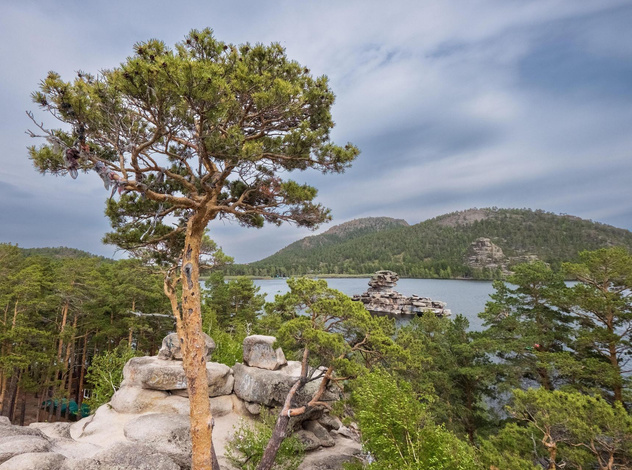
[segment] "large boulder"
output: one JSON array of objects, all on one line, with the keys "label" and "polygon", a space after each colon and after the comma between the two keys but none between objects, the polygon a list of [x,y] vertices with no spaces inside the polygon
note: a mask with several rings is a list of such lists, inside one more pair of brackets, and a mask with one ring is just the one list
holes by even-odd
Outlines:
[{"label": "large boulder", "polygon": [[[186,389],[187,382],[182,363],[178,361],[165,361],[155,357],[137,357],[129,360],[123,369],[124,376],[123,387],[139,387],[144,389],[169,391]],[[211,362],[207,362],[206,365],[209,390],[209,396],[218,396],[232,393],[234,379],[231,368],[223,364]]]},{"label": "large boulder", "polygon": [[32,435],[17,434],[3,437],[0,438],[0,464],[19,454],[26,453],[32,453],[49,452],[51,449],[51,443],[44,437]]},{"label": "large boulder", "polygon": [[189,400],[180,396],[170,395],[168,391],[149,390],[138,387],[125,386],[120,388],[113,396],[110,402],[110,406],[116,411],[120,413],[131,414],[137,414],[150,412],[184,414],[189,415]]},{"label": "large boulder", "polygon": [[[163,339],[162,346],[158,354],[158,358],[165,360],[177,360],[182,361],[183,357],[182,358],[181,342],[176,333],[171,333]],[[202,332],[205,343],[204,355],[207,361],[209,360],[216,347],[214,340],[206,334]]]},{"label": "large boulder", "polygon": [[271,370],[276,370],[288,363],[281,348],[272,348],[277,339],[273,336],[257,335],[252,335],[245,338],[243,342],[243,360],[245,365]]},{"label": "large boulder", "polygon": [[29,427],[34,428],[39,430],[46,436],[52,439],[56,439],[60,438],[65,439],[70,439],[70,426],[73,424],[69,422],[57,422],[53,423],[43,422],[36,422],[29,424]]},{"label": "large boulder", "polygon": [[[296,361],[290,361],[287,366],[275,371],[251,367],[237,363],[233,368],[235,378],[234,391],[239,398],[247,402],[262,404],[270,407],[281,406],[284,402],[288,392],[298,379],[300,374],[300,363]],[[321,380],[310,382],[297,392],[294,402],[298,407],[308,403],[320,386]],[[331,401],[339,399],[339,394],[332,390],[328,390],[321,396],[321,401]]]},{"label": "large boulder", "polygon": [[124,429],[125,436],[130,440],[135,442],[139,442],[154,448],[158,451],[167,455],[182,467],[191,467],[191,453],[192,449],[190,433],[190,420],[185,416],[157,413],[153,414],[143,415],[127,423]]},{"label": "large boulder", "polygon": [[128,442],[120,442],[96,454],[91,458],[87,459],[67,460],[62,464],[61,470],[181,470],[181,467],[172,459],[168,455],[158,452],[152,447],[138,443]]},{"label": "large boulder", "polygon": [[59,470],[65,458],[64,456],[53,452],[27,452],[15,456],[0,465],[0,470]]}]

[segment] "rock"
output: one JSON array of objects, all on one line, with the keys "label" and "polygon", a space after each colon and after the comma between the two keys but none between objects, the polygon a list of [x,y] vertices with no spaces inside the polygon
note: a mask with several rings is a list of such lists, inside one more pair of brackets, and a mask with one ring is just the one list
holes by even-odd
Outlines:
[{"label": "rock", "polygon": [[327,448],[323,447],[317,450],[307,453],[302,463],[299,465],[298,470],[338,470],[342,469],[344,464],[350,462],[358,462],[362,451],[361,444],[352,440],[341,437],[335,438],[335,446]]},{"label": "rock", "polygon": [[0,465],[0,470],[59,470],[65,458],[64,456],[53,452],[28,452],[26,453],[22,453],[11,458]]},{"label": "rock", "polygon": [[[155,357],[138,357],[130,359],[124,368],[124,380],[121,387],[139,387],[144,389],[165,391],[182,390],[186,389],[187,383],[182,363],[178,361],[165,361]],[[207,370],[207,379],[209,387],[209,396],[227,395],[232,393],[234,379],[231,368],[223,364],[208,362],[206,366]]]},{"label": "rock", "polygon": [[[285,367],[275,371],[251,367],[237,363],[233,368],[235,379],[234,391],[239,398],[247,402],[256,403],[272,407],[282,405],[290,389],[298,379],[297,368],[291,364],[292,360],[287,366],[292,375],[285,372]],[[294,402],[298,406],[306,404],[318,389],[321,381],[314,381],[309,383],[297,393]],[[329,390],[323,394],[322,401],[331,401],[339,399],[339,393]]]},{"label": "rock", "polygon": [[103,447],[89,442],[79,442],[72,439],[54,439],[52,442],[52,451],[65,457],[68,459],[88,458],[103,450]]},{"label": "rock", "polygon": [[167,455],[179,465],[184,468],[189,468],[191,465],[191,453],[190,422],[188,418],[184,416],[157,413],[140,416],[126,424],[124,430],[125,435],[129,440],[147,445],[153,448],[157,451]]},{"label": "rock", "polygon": [[97,454],[90,459],[66,460],[59,470],[181,470],[181,467],[168,456],[157,451],[153,448],[139,443],[121,442]]},{"label": "rock", "polygon": [[[162,346],[157,357],[164,360],[177,360],[181,361],[182,359],[181,343],[177,333],[171,333],[163,339]],[[203,332],[203,336],[205,341],[205,350],[204,354],[207,361],[208,361],[216,347],[214,340],[209,336]]]},{"label": "rock", "polygon": [[210,398],[211,410],[213,417],[219,417],[224,416],[232,412],[234,404],[233,400],[232,395],[224,395],[222,396],[214,397]]},{"label": "rock", "polygon": [[306,421],[302,423],[304,429],[313,433],[320,442],[322,446],[327,447],[334,446],[335,442],[333,438],[325,428],[320,424],[316,421]]},{"label": "rock", "polygon": [[12,425],[12,424],[8,417],[4,416],[0,416],[0,425],[5,426],[5,425],[8,426]]},{"label": "rock", "polygon": [[94,415],[74,423],[70,428],[70,434],[73,439],[98,445],[104,447],[126,440],[123,432],[123,428],[126,423],[137,416],[130,414],[118,413],[107,404],[98,408]]},{"label": "rock", "polygon": [[35,428],[10,425],[2,425],[0,428],[0,439],[5,437],[14,436],[28,436],[45,437],[43,433],[39,429],[35,429]]},{"label": "rock", "polygon": [[257,415],[261,413],[261,405],[257,403],[245,402],[244,401],[244,405],[247,411],[253,415]]},{"label": "rock", "polygon": [[317,421],[324,427],[328,430],[337,430],[341,428],[342,424],[340,419],[325,412]]},{"label": "rock", "polygon": [[189,399],[171,395],[166,391],[148,390],[137,387],[121,387],[121,388],[115,393],[110,402],[111,407],[119,413],[132,414],[151,412],[155,412],[185,414],[189,414]]},{"label": "rock", "polygon": [[14,435],[11,435],[0,438],[0,464],[19,454],[26,453],[34,453],[47,452],[51,450],[51,443],[43,437],[33,435],[18,434]]},{"label": "rock", "polygon": [[383,270],[375,273],[369,282],[369,289],[360,295],[354,295],[352,300],[362,302],[367,310],[374,314],[399,315],[422,315],[427,312],[431,312],[439,316],[447,316],[451,314],[450,310],[445,308],[446,304],[444,302],[434,301],[428,298],[416,296],[407,297],[393,289],[399,277],[395,272]]},{"label": "rock", "polygon": [[316,449],[321,446],[320,440],[311,432],[303,429],[293,433],[298,439],[305,447],[305,451],[311,451]]},{"label": "rock", "polygon": [[252,367],[256,367],[271,370],[276,370],[288,363],[281,348],[273,348],[276,338],[272,336],[256,335],[252,335],[245,338],[243,342],[243,359],[245,364]]},{"label": "rock", "polygon": [[53,423],[41,422],[30,423],[28,427],[34,428],[39,430],[46,436],[53,439],[61,438],[64,439],[70,439],[70,426],[73,424],[69,422],[57,422]]}]

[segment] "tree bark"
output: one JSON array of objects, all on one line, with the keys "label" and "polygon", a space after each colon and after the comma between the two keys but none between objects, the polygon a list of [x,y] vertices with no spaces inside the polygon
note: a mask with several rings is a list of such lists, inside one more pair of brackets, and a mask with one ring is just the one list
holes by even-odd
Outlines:
[{"label": "tree bark", "polygon": [[77,396],[77,401],[78,405],[79,413],[81,412],[81,406],[83,401],[83,397],[84,383],[86,369],[87,351],[88,333],[86,332],[84,339],[82,353],[81,365],[78,385]]},{"label": "tree bark", "polygon": [[199,276],[199,262],[202,239],[206,224],[197,218],[193,216],[188,223],[181,268],[182,294],[181,330],[182,336],[180,337],[183,354],[183,365],[186,377],[190,403],[190,411],[192,446],[192,470],[219,470],[218,465],[212,463],[217,460],[212,458],[212,431],[213,423],[208,392],[208,386],[205,351],[205,345],[202,328]]}]

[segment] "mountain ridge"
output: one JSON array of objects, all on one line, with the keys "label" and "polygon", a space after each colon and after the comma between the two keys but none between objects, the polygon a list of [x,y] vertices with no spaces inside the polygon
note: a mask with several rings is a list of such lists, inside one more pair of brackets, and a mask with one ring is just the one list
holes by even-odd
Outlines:
[{"label": "mountain ridge", "polygon": [[[362,226],[361,218],[331,228],[323,234],[298,240],[266,258],[246,265],[236,265],[228,268],[229,274],[269,275],[276,276],[315,274],[356,274],[369,273],[382,269],[394,270],[404,277],[489,279],[503,277],[516,262],[540,259],[557,268],[563,261],[574,261],[580,251],[616,245],[632,249],[632,232],[627,230],[565,214],[556,214],[541,210],[519,209],[474,208],[441,215],[410,226],[401,219],[373,218],[379,220],[401,221],[378,230],[365,229],[354,232],[348,237],[333,235],[356,223]],[[475,244],[498,247],[504,257],[486,265],[467,261],[473,258],[471,246]]]}]

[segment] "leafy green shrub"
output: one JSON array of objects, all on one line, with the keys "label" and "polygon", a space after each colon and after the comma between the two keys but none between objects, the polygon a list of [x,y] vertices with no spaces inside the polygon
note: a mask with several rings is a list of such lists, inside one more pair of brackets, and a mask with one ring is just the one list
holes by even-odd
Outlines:
[{"label": "leafy green shrub", "polygon": [[119,345],[112,352],[106,351],[93,357],[92,362],[87,372],[86,379],[87,384],[92,387],[92,393],[90,398],[84,401],[92,410],[96,410],[100,406],[108,402],[120,386],[123,379],[123,368],[128,361],[133,357],[138,356],[137,352],[126,345]]},{"label": "leafy green shrub", "polygon": [[374,370],[359,380],[358,388],[353,392],[353,402],[362,435],[363,446],[375,460],[365,468],[372,470],[385,470],[389,469],[406,470],[478,470],[482,468],[477,461],[474,448],[443,427],[434,423],[427,404],[432,402],[433,396],[419,397],[415,396],[409,383],[396,380],[386,372],[381,370]]},{"label": "leafy green shrub", "polygon": [[[242,420],[227,445],[227,456],[231,462],[239,468],[245,470],[254,470],[260,461],[266,446],[272,435],[276,417],[271,412],[261,410],[260,421],[248,423]],[[304,446],[296,436],[291,436],[283,440],[277,455],[273,470],[295,470],[303,460]]]}]

